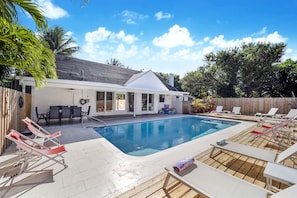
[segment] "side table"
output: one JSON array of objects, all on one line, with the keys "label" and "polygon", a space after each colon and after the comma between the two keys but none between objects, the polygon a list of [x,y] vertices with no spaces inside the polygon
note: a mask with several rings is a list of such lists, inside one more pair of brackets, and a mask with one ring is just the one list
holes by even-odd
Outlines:
[{"label": "side table", "polygon": [[272,189],[272,182],[273,180],[289,185],[296,184],[297,182],[297,169],[292,168],[285,166],[281,164],[276,163],[268,162],[266,167],[264,171],[264,175],[266,178],[266,187],[269,191],[270,190]]}]

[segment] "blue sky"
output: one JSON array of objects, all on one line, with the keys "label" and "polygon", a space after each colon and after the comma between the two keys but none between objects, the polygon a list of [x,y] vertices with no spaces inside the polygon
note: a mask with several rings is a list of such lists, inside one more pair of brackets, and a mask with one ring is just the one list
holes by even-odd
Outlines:
[{"label": "blue sky", "polygon": [[[75,39],[81,50],[74,57],[104,63],[111,58],[116,58],[122,63],[132,69],[139,70],[178,74],[182,77],[188,72],[194,71],[200,66],[204,64],[203,60],[206,53],[222,50],[239,45],[243,42],[269,42],[274,43],[283,42],[287,44],[286,52],[283,58],[297,59],[297,0],[251,0],[247,1],[229,0],[182,0],[91,0],[85,6],[81,6],[82,0],[34,0],[41,6],[48,21],[49,27],[60,26]],[[22,13],[19,18],[20,24],[36,32],[36,27],[30,18]]]}]

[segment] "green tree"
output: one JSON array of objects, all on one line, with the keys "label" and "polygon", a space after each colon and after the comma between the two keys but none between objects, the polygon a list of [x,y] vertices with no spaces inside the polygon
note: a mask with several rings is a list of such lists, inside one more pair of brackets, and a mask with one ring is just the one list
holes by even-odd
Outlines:
[{"label": "green tree", "polygon": [[268,94],[273,92],[274,87],[272,84],[276,83],[272,76],[276,69],[275,65],[280,62],[281,58],[284,52],[286,45],[283,43],[274,44],[268,43],[251,43],[247,44],[243,44],[241,48],[242,50],[241,60],[242,62],[240,69],[241,88],[247,97],[256,97],[271,96]]},{"label": "green tree", "polygon": [[234,97],[237,95],[236,92],[236,87],[238,84],[238,72],[240,65],[240,58],[238,58],[239,50],[238,48],[232,48],[234,49],[229,49],[222,51],[217,52],[217,54],[212,53],[208,55],[206,55],[205,59],[209,68],[208,73],[208,77],[207,81],[215,82],[215,88],[218,94],[223,97]]},{"label": "green tree", "polygon": [[111,65],[122,68],[126,68],[129,69],[129,66],[125,66],[124,64],[119,61],[119,59],[113,58],[108,59],[110,60],[106,60],[106,64]]},{"label": "green tree", "polygon": [[12,67],[16,69],[16,73],[22,75],[26,72],[32,75],[36,82],[36,87],[41,87],[45,85],[47,77],[52,78],[56,78],[56,68],[54,54],[46,47],[42,43],[35,35],[34,33],[19,25],[11,23],[0,17],[0,64],[3,67]]},{"label": "green tree", "polygon": [[200,67],[200,69],[196,71],[188,72],[181,80],[181,85],[183,90],[189,92],[190,95],[198,98],[202,98],[207,95],[208,87],[204,80],[205,80],[205,75],[204,77],[203,72]]},{"label": "green tree", "polygon": [[0,17],[1,17],[10,23],[17,23],[18,13],[18,9],[20,8],[21,10],[26,12],[32,17],[36,24],[38,28],[45,28],[47,27],[47,23],[45,18],[42,14],[37,4],[35,3],[31,0],[1,0],[0,3]]},{"label": "green tree", "polygon": [[47,27],[46,19],[42,14],[37,4],[30,0],[2,0],[0,3],[0,66],[2,71],[0,80],[1,82],[11,74],[11,71],[15,71],[16,73],[21,75],[25,73],[29,73],[34,77],[37,88],[45,85],[47,77],[52,78],[57,78],[55,67],[56,68],[54,56],[52,52],[42,44],[42,42],[37,38],[33,32],[17,24],[17,18],[19,10],[29,13],[32,17],[39,29],[42,29]]},{"label": "green tree", "polygon": [[272,83],[273,88],[269,94],[273,96],[292,97],[292,96],[297,94],[297,61],[294,61],[290,59],[288,59],[283,62],[275,66],[274,73],[272,74],[272,78],[277,83]]},{"label": "green tree", "polygon": [[[293,72],[289,75],[287,71],[281,70],[276,66],[280,61],[286,46],[284,43],[273,44],[269,43],[254,43],[244,44],[244,43],[240,46],[225,50],[220,51],[216,53],[210,53],[205,56],[205,65],[200,67],[197,71],[188,73],[182,80],[182,86],[184,90],[190,92],[193,96],[200,97],[210,94],[217,97],[236,97],[241,96],[252,97],[273,96],[282,93],[278,83],[284,83],[282,79],[280,79],[280,74],[284,76],[288,75],[293,79],[295,73]],[[289,84],[295,85],[291,81]]]},{"label": "green tree", "polygon": [[[182,87],[181,87],[182,85],[180,80],[180,76],[176,74],[174,74],[174,88],[175,88],[179,91],[183,91]],[[157,75],[161,78],[167,83],[169,83],[169,74],[164,73],[160,72],[155,72],[156,76]]]},{"label": "green tree", "polygon": [[72,37],[68,36],[63,28],[58,26],[56,26],[52,29],[47,29],[42,32],[40,36],[42,40],[44,40],[48,45],[51,50],[56,54],[67,56],[71,56],[75,53],[79,51],[80,49],[76,44],[75,40]]}]

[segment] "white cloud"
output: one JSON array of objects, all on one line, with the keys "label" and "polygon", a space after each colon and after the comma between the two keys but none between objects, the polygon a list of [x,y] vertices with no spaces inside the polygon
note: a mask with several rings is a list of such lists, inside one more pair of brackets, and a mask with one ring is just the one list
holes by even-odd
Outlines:
[{"label": "white cloud", "polygon": [[111,32],[107,30],[103,27],[99,27],[98,29],[92,32],[87,32],[85,35],[85,40],[88,42],[98,42],[107,40],[108,38],[111,34]]},{"label": "white cloud", "polygon": [[167,19],[174,18],[172,17],[174,16],[169,13],[164,13],[161,11],[160,11],[156,13],[155,16],[157,20],[166,19]]},{"label": "white cloud", "polygon": [[41,8],[43,13],[44,13],[44,16],[50,19],[57,19],[68,16],[68,15],[67,11],[55,5],[50,1],[52,0],[37,0],[37,4],[40,5]]},{"label": "white cloud", "polygon": [[183,28],[178,25],[175,25],[170,28],[168,33],[166,33],[160,37],[157,37],[153,39],[153,43],[155,46],[167,48],[172,48],[181,46],[185,46],[189,47],[193,46],[195,42],[193,41],[187,28]]},{"label": "white cloud", "polygon": [[230,40],[228,41],[224,39],[224,35],[220,35],[214,38],[215,39],[210,40],[210,43],[220,48],[228,48],[240,45],[241,44],[241,40],[238,39],[234,40]]},{"label": "white cloud", "polygon": [[210,43],[215,46],[221,48],[231,48],[237,46],[238,46],[243,43],[260,42],[269,43],[267,42],[273,43],[286,42],[287,38],[284,37],[279,34],[277,33],[279,32],[275,32],[262,37],[245,37],[241,39],[237,39],[225,40],[224,35],[220,35],[210,40]]},{"label": "white cloud", "polygon": [[205,42],[207,42],[211,39],[208,37],[209,36],[203,38],[204,43]]},{"label": "white cloud", "polygon": [[129,48],[128,49],[124,46],[125,45],[121,43],[121,44],[118,45],[116,51],[116,57],[117,57],[124,60],[125,59],[127,58],[136,56],[138,52],[138,50],[137,46],[133,45]]},{"label": "white cloud", "polygon": [[273,43],[286,42],[287,40],[288,39],[283,37],[277,32],[273,32],[275,33],[270,34],[265,37],[258,38],[254,39],[256,43],[257,42],[269,42]]},{"label": "white cloud", "polygon": [[203,52],[204,56],[206,54],[208,54],[214,51],[214,47],[213,46],[209,46],[204,48],[203,47]]},{"label": "white cloud", "polygon": [[66,32],[65,35],[69,37],[73,36],[74,33],[70,31]]},{"label": "white cloud", "polygon": [[126,35],[124,31],[122,29],[120,32],[116,34],[117,33],[113,33],[112,36],[116,37],[118,39],[123,41],[128,44],[131,44],[138,40],[138,38],[136,36],[132,35]]},{"label": "white cloud", "polygon": [[123,21],[129,25],[136,25],[137,23],[137,21],[144,20],[149,17],[148,16],[148,15],[139,14],[139,13],[132,11],[125,10],[123,11],[122,11],[120,15],[122,16],[122,21]]},{"label": "white cloud", "polygon": [[263,35],[266,33],[267,29],[267,27],[263,27],[260,31],[253,34],[252,35],[252,36],[256,36]]},{"label": "white cloud", "polygon": [[[127,34],[122,30],[117,33],[108,30],[104,27],[99,27],[98,29],[92,32],[86,32],[85,37],[86,44],[82,48],[84,52],[88,54],[88,55],[93,61],[106,62],[107,59],[112,58],[118,58],[124,65],[124,60],[127,58],[132,57],[137,55],[138,47],[135,45],[130,45],[139,39],[136,36],[131,34]],[[126,43],[129,46],[125,46]]]},{"label": "white cloud", "polygon": [[130,34],[126,35],[126,34],[122,29],[120,32],[116,33],[112,32],[108,30],[107,31],[105,27],[99,27],[98,29],[92,32],[87,32],[85,35],[85,40],[88,42],[94,43],[95,42],[100,42],[107,41],[112,43],[116,42],[116,43],[120,42],[124,42],[128,44],[131,44],[138,40],[138,38],[134,35]]},{"label": "white cloud", "polygon": [[295,50],[291,48],[287,48],[283,57],[282,58],[283,61],[290,58],[290,59],[295,60],[297,60],[297,50]]},{"label": "white cloud", "polygon": [[[152,70],[158,72],[171,73],[179,74],[181,77],[188,72],[196,69],[204,64],[203,60],[206,54],[219,50],[233,47],[241,45],[244,41],[245,43],[256,42],[270,42],[274,43],[287,41],[288,40],[277,32],[266,34],[266,28],[262,28],[259,32],[258,36],[253,36],[240,38],[228,39],[222,34],[214,37],[206,36],[200,38],[202,38],[200,42],[196,41],[192,38],[187,28],[177,25],[173,25],[168,31],[159,37],[155,37],[151,43],[149,43],[145,40],[140,40],[144,37],[137,38],[134,34],[128,34],[123,30],[116,32],[110,31],[103,27],[99,27],[96,31],[85,33],[85,39],[86,43],[83,47],[83,52],[87,54],[88,59],[104,63],[111,58],[115,58],[119,59],[121,63],[133,69],[139,70],[144,69],[145,71]],[[287,49],[284,57],[297,57],[297,50]]]}]

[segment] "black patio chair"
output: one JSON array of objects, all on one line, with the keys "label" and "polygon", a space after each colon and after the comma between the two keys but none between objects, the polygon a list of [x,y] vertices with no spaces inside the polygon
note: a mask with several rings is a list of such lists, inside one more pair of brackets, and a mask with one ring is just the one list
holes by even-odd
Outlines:
[{"label": "black patio chair", "polygon": [[60,110],[59,108],[55,106],[51,106],[50,109],[48,116],[48,124],[50,124],[50,120],[55,119],[59,119],[59,123],[61,124],[61,117]]},{"label": "black patio chair", "polygon": [[40,120],[44,119],[47,124],[47,118],[45,113],[41,113],[41,115],[38,111],[37,105],[35,108],[37,120],[37,124],[39,121]]},{"label": "black patio chair", "polygon": [[66,108],[66,106],[62,106],[61,111],[62,109],[61,113],[61,117],[62,119],[65,118],[71,118],[71,108],[67,106]]},{"label": "black patio chair", "polygon": [[80,118],[81,121],[82,117],[82,107],[73,107],[72,110],[71,118]]}]

